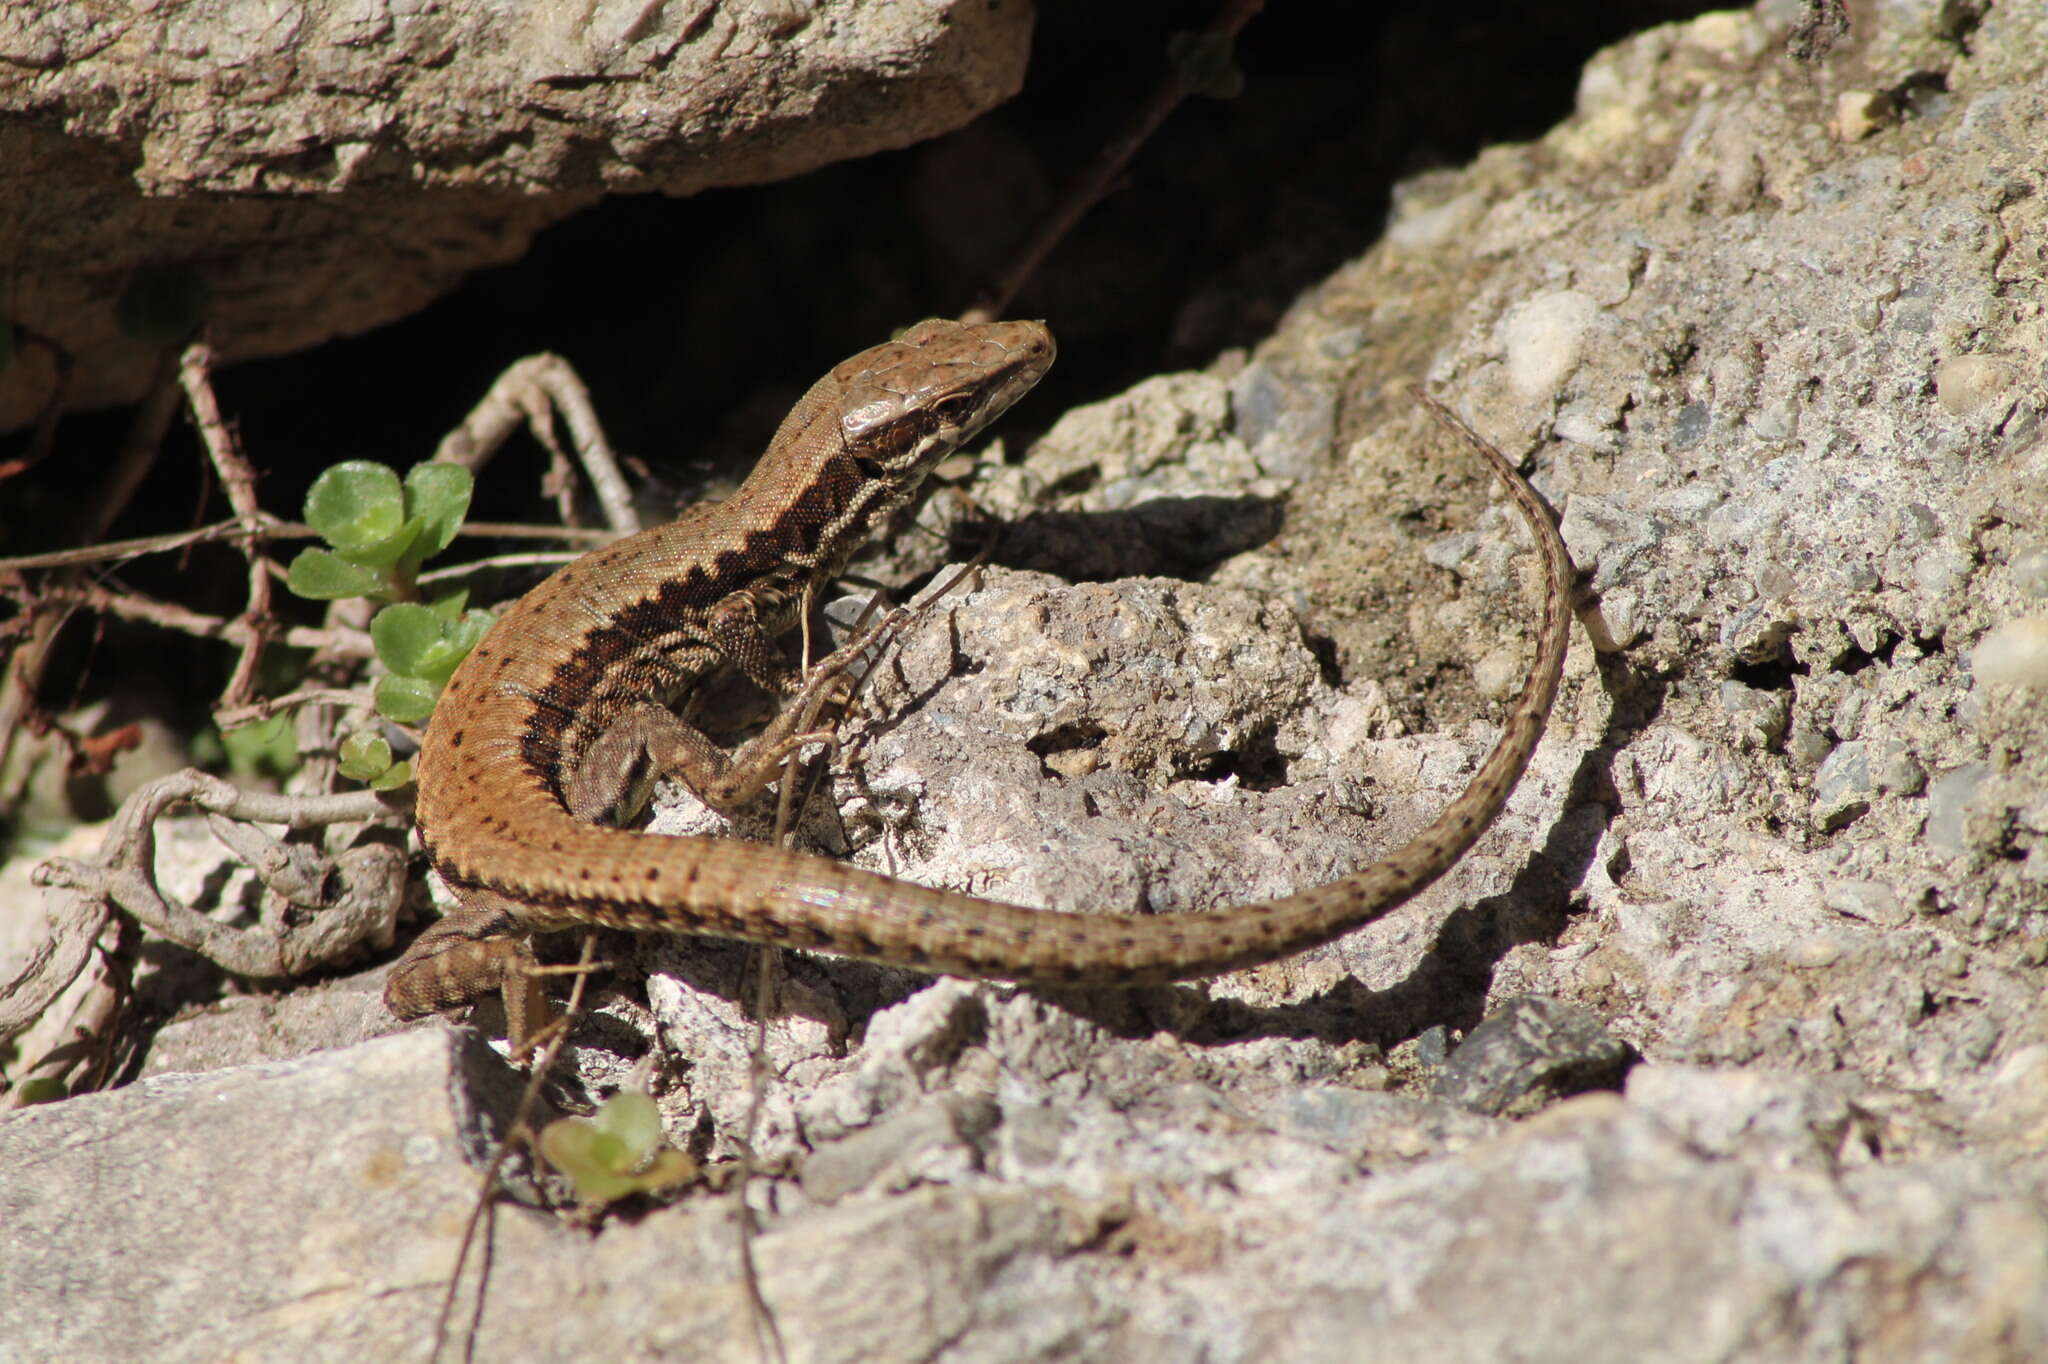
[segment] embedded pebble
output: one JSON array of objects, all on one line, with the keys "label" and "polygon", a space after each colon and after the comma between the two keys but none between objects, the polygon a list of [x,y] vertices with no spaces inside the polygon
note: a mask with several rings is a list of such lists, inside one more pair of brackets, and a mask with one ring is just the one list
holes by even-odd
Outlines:
[{"label": "embedded pebble", "polygon": [[1893,888],[1881,882],[1868,880],[1847,880],[1832,883],[1824,888],[1822,897],[1825,907],[1843,915],[1886,927],[1892,927],[1904,923],[1910,916]]},{"label": "embedded pebble", "polygon": [[1940,532],[1939,520],[1932,509],[1921,503],[1912,503],[1898,509],[1894,518],[1894,531],[1900,542],[1908,544],[1924,544],[1934,539]]},{"label": "embedded pebble", "polygon": [[1635,589],[1619,588],[1605,593],[1585,608],[1582,619],[1595,648],[1602,653],[1612,653],[1627,649],[1639,640],[1644,632],[1641,620],[1641,596]]},{"label": "embedded pebble", "polygon": [[1418,252],[1432,251],[1468,234],[1488,208],[1486,197],[1475,191],[1460,195],[1438,206],[1402,214],[1389,225],[1386,232],[1386,239],[1397,248]]},{"label": "embedded pebble", "polygon": [[1929,808],[1923,832],[1923,841],[1938,851],[1954,854],[1964,851],[1963,824],[1969,802],[1990,772],[1988,764],[1978,762],[1965,765],[1934,781],[1929,788]]},{"label": "embedded pebble", "polygon": [[1463,573],[1465,564],[1479,548],[1481,538],[1476,531],[1458,531],[1439,536],[1424,548],[1424,559],[1431,565],[1456,573]]},{"label": "embedded pebble", "polygon": [[1259,362],[1247,366],[1229,385],[1233,431],[1249,446],[1261,472],[1270,476],[1297,478],[1313,474],[1326,459],[1335,437],[1336,400],[1334,391],[1326,384],[1299,379]]},{"label": "embedded pebble", "polygon": [[1475,686],[1481,695],[1496,699],[1504,698],[1516,694],[1528,672],[1528,664],[1520,651],[1512,648],[1501,648],[1490,651],[1474,665],[1472,676]]},{"label": "embedded pebble", "polygon": [[2030,547],[2015,555],[2011,562],[2010,571],[2015,584],[2022,593],[2035,598],[2048,598],[2048,545]]},{"label": "embedded pebble", "polygon": [[1882,749],[1873,770],[1874,779],[1879,789],[1889,793],[1908,796],[1919,794],[1926,786],[1927,776],[1925,769],[1911,753],[1896,743],[1888,743]]},{"label": "embedded pebble", "polygon": [[1790,715],[1790,693],[1757,689],[1729,679],[1719,686],[1719,702],[1744,736],[1765,747],[1773,747],[1784,739]]},{"label": "embedded pebble", "polygon": [[1603,591],[1639,576],[1654,565],[1656,548],[1664,536],[1664,528],[1657,518],[1646,516],[1617,500],[1589,495],[1573,495],[1558,527],[1577,566],[1588,575],[1595,590]]},{"label": "embedded pebble", "polygon": [[2014,379],[2014,369],[2008,362],[1999,357],[1978,355],[1953,356],[1937,365],[1934,376],[1938,400],[1944,409],[1953,415],[1962,416],[1974,411],[2006,390]]},{"label": "embedded pebble", "polygon": [[1842,952],[1842,943],[1831,935],[1818,934],[1806,937],[1793,944],[1787,955],[1788,963],[1794,967],[1814,969],[1830,966],[1840,959]]},{"label": "embedded pebble", "polygon": [[1507,377],[1511,387],[1523,399],[1533,401],[1553,396],[1578,364],[1584,348],[1587,333],[1600,312],[1592,298],[1572,290],[1560,290],[1532,297],[1510,312],[1501,324],[1499,335],[1505,353]]},{"label": "embedded pebble", "polygon": [[1835,125],[1842,142],[1854,142],[1862,140],[1883,125],[1891,109],[1891,100],[1884,92],[1873,90],[1849,90],[1837,95]]},{"label": "embedded pebble", "polygon": [[1434,1096],[1490,1116],[1526,1116],[1563,1097],[1595,1089],[1617,1088],[1634,1055],[1628,1046],[1610,1034],[1595,1015],[1577,1006],[1539,994],[1513,998],[1479,1024],[1451,1056],[1431,1085]]},{"label": "embedded pebble", "polygon": [[1618,420],[1611,410],[1585,399],[1567,405],[1558,414],[1553,424],[1553,431],[1559,438],[1600,452],[1612,454],[1620,449],[1621,443]]},{"label": "embedded pebble", "polygon": [[1971,653],[1971,670],[1979,681],[2020,686],[2036,689],[2048,688],[2048,616],[2034,616],[2007,621],[1988,632]]},{"label": "embedded pebble", "polygon": [[1937,601],[1955,594],[1972,567],[1962,554],[1950,547],[1941,546],[1927,550],[1915,559],[1912,570],[1915,582],[1926,596]]},{"label": "embedded pebble", "polygon": [[1867,747],[1861,740],[1838,744],[1821,763],[1814,780],[1816,812],[1825,827],[1832,829],[1847,823],[1867,809],[1867,796],[1871,788]]}]

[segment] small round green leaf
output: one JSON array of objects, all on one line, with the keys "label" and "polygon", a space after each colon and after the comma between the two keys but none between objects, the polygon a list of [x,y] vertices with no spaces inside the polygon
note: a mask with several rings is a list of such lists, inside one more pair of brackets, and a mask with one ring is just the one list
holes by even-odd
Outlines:
[{"label": "small round green leaf", "polygon": [[422,561],[445,548],[453,539],[467,513],[473,487],[473,477],[468,469],[451,463],[430,461],[413,466],[405,477],[406,511],[425,520],[427,529],[413,548]]},{"label": "small round green leaf", "polygon": [[274,715],[267,719],[256,721],[222,732],[220,740],[231,773],[237,778],[246,780],[262,775],[275,776],[288,774],[296,769],[298,762],[294,725],[288,715]]},{"label": "small round green leaf", "polygon": [[649,1095],[636,1091],[621,1091],[603,1105],[593,1119],[599,1130],[615,1137],[621,1144],[626,1167],[618,1173],[627,1173],[645,1161],[661,1143],[663,1132],[658,1107]]},{"label": "small round green leaf", "polygon": [[36,1076],[23,1081],[15,1093],[16,1104],[23,1107],[58,1101],[69,1097],[67,1087],[61,1079],[53,1076]]},{"label": "small round green leaf", "polygon": [[425,721],[431,715],[440,689],[422,679],[392,674],[378,678],[373,692],[378,712],[397,723],[415,725]]},{"label": "small round green leaf", "polygon": [[424,677],[436,653],[442,650],[446,622],[428,607],[414,603],[396,603],[380,609],[369,624],[372,641],[379,659],[394,673]]},{"label": "small round green leaf", "polygon": [[579,1201],[588,1204],[609,1203],[634,1191],[630,1179],[621,1175],[616,1165],[617,1139],[600,1132],[588,1121],[568,1117],[550,1124],[540,1133],[539,1144],[542,1155],[557,1169],[570,1179]]},{"label": "small round green leaf", "polygon": [[343,559],[327,550],[308,547],[294,558],[287,571],[287,586],[294,593],[310,600],[333,600],[359,596],[375,597],[385,593],[390,585],[381,575]]},{"label": "small round green leaf", "polygon": [[392,766],[392,750],[383,736],[371,730],[360,730],[347,735],[339,746],[339,771],[352,780],[370,783],[383,776]]},{"label": "small round green leaf", "polygon": [[459,656],[466,657],[496,621],[496,615],[489,611],[479,609],[467,611],[449,628],[446,636],[451,646],[458,651]]},{"label": "small round green leaf", "polygon": [[306,522],[335,548],[345,553],[377,546],[397,535],[406,520],[403,491],[397,474],[387,466],[371,461],[353,459],[329,467],[317,477],[306,497],[304,512]]},{"label": "small round green leaf", "polygon": [[411,760],[394,763],[381,774],[368,782],[371,789],[381,792],[395,791],[414,780]]},{"label": "small round green leaf", "polygon": [[409,581],[418,564],[412,561],[412,552],[426,524],[423,518],[413,517],[405,520],[394,533],[380,539],[343,549],[343,554],[351,560],[369,568],[386,571],[397,569]]},{"label": "small round green leaf", "polygon": [[570,1179],[581,1203],[600,1206],[632,1193],[652,1191],[681,1183],[697,1175],[697,1164],[686,1155],[672,1149],[659,1149],[660,1124],[651,1099],[643,1094],[635,1095],[621,1108],[613,1107],[628,1096],[623,1094],[606,1103],[593,1121],[569,1117],[550,1124],[541,1132],[538,1143],[543,1157]]},{"label": "small round green leaf", "polygon": [[432,599],[426,605],[451,625],[458,623],[463,616],[469,593],[467,588],[456,588]]}]

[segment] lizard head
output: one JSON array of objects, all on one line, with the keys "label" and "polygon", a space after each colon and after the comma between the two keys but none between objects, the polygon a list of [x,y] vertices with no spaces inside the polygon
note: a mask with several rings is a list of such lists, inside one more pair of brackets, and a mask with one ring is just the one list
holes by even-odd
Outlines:
[{"label": "lizard head", "polygon": [[975,436],[1038,382],[1054,360],[1057,348],[1047,327],[1036,321],[1009,321],[972,324],[934,319],[915,324],[900,336],[843,361],[832,373],[843,387],[837,420],[844,446],[868,476],[912,489],[932,467]]}]

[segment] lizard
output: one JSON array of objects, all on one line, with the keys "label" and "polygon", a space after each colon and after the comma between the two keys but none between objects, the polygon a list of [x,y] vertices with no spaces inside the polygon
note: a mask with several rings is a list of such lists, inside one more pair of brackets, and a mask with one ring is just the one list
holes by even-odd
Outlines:
[{"label": "lizard", "polygon": [[[825,736],[801,731],[810,703],[838,683],[878,632],[854,639],[801,678],[775,645],[809,600],[919,487],[931,468],[981,431],[1039,380],[1056,356],[1052,334],[1038,321],[963,324],[933,319],[837,365],[796,404],[737,493],[575,559],[507,609],[451,677],[427,729],[418,761],[416,815],[423,848],[459,905],[417,938],[389,974],[384,999],[393,1015],[412,1019],[510,986],[530,934],[585,926],[695,934],[831,953],[928,972],[1049,986],[1154,984],[1219,974],[1321,945],[1396,908],[1452,867],[1499,813],[1536,749],[1559,685],[1568,640],[1573,564],[1546,507],[1513,464],[1417,387],[1415,393],[1480,452],[1526,522],[1543,561],[1545,589],[1533,663],[1492,750],[1459,796],[1408,842],[1360,872],[1285,897],[1190,915],[1091,914],[1027,907],[910,883],[822,857],[730,840],[640,834],[626,827],[656,772],[680,777],[715,809],[729,809],[759,793],[791,750]],[[789,702],[762,734],[728,755],[669,708],[715,669],[726,664]]]}]

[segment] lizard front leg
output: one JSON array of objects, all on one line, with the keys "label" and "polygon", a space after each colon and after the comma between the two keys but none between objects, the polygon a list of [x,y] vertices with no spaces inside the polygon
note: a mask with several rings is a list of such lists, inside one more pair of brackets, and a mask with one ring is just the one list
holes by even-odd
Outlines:
[{"label": "lizard front leg", "polygon": [[763,732],[729,754],[668,708],[651,702],[636,703],[615,719],[564,775],[562,789],[566,806],[580,821],[617,826],[629,823],[645,806],[657,776],[681,781],[712,809],[730,817],[778,776],[789,754],[809,743],[832,741],[832,728],[812,728],[819,706],[860,660],[903,628],[911,613],[899,607],[819,662],[799,681],[750,612],[717,612],[711,631],[723,654],[754,682],[789,698]]}]

